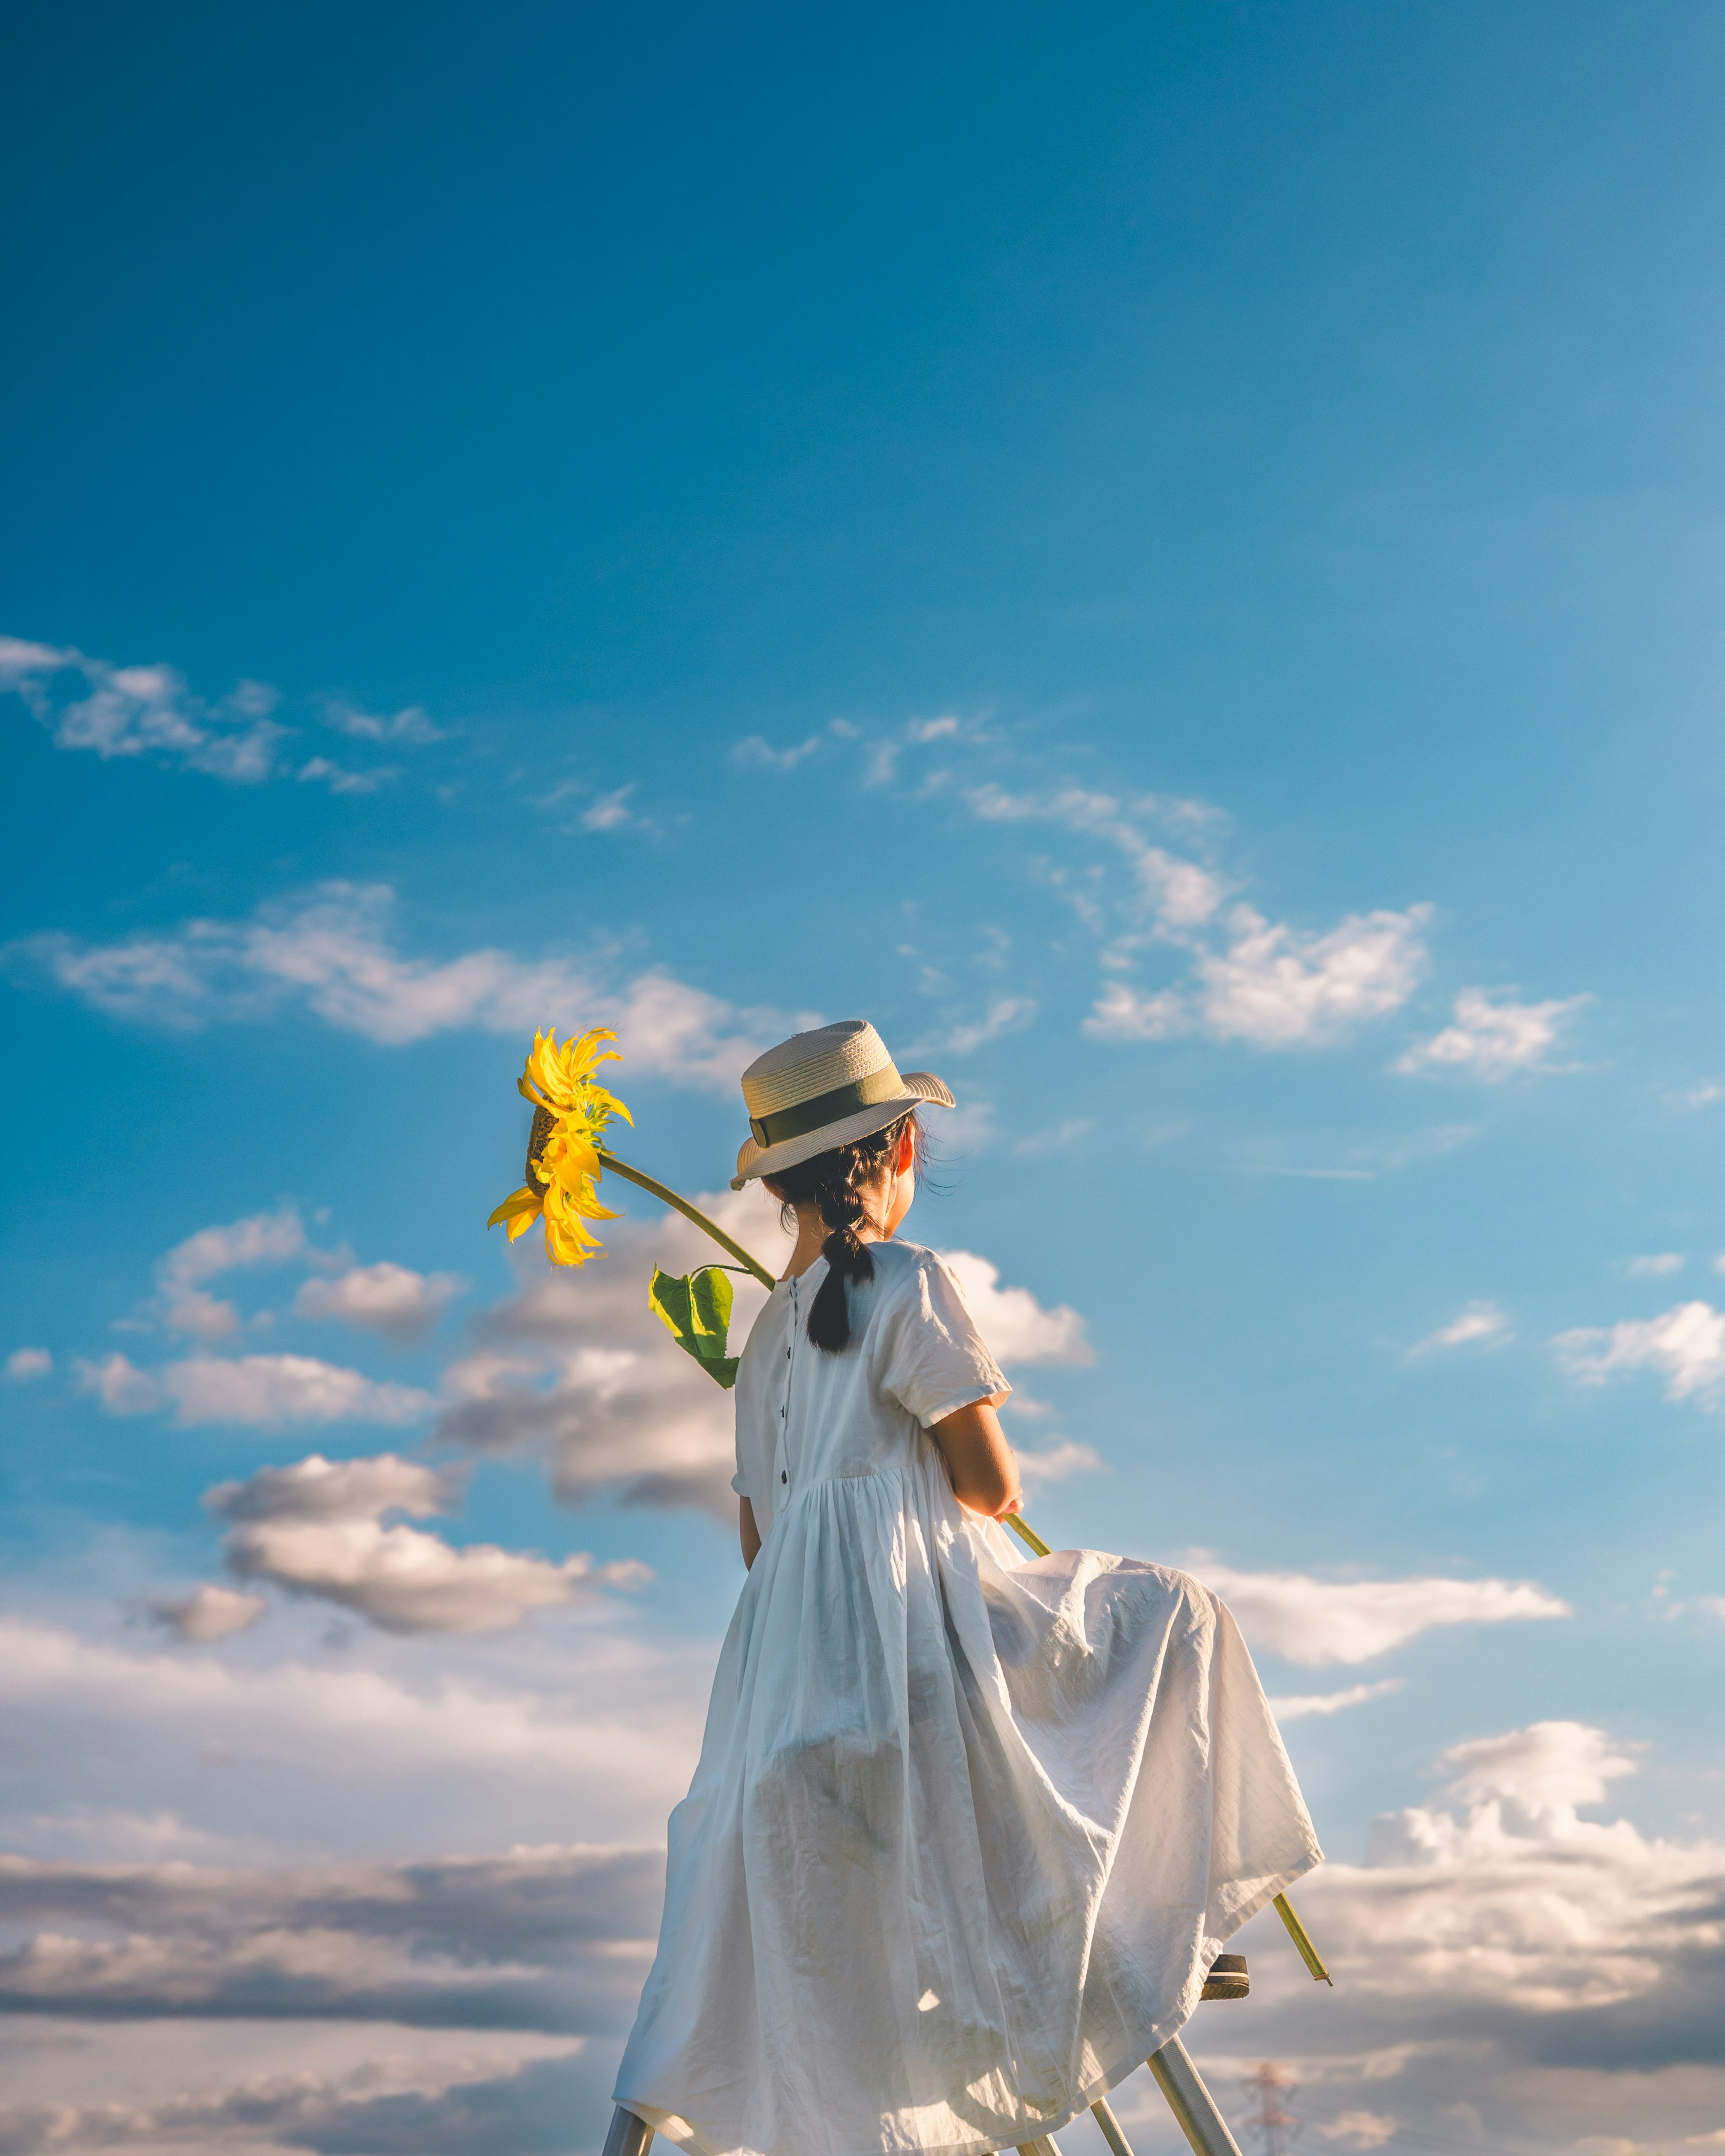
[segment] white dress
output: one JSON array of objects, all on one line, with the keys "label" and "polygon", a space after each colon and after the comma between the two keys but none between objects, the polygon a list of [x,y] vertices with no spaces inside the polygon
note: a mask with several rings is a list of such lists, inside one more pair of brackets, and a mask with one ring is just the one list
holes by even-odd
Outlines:
[{"label": "white dress", "polygon": [[961,1406],[1008,1390],[948,1268],[929,1250],[896,1242],[871,1246],[875,1279],[850,1288],[853,1344],[837,1357],[814,1348],[804,1327],[825,1263],[776,1288],[751,1332],[736,1383],[738,1478],[763,1536],[720,1656],[698,1768],[670,1825],[667,1892],[659,1948],[619,2071],[615,2099],[696,2156],[891,2156],[899,2151],[985,2153],[1059,2129],[1177,2032],[1194,2010],[1207,1965],[1237,1927],[1322,1859],[1312,1825],[1248,1652],[1228,1611],[1184,1573],[1086,1550],[1028,1561],[1002,1531],[959,1507],[927,1427]]}]

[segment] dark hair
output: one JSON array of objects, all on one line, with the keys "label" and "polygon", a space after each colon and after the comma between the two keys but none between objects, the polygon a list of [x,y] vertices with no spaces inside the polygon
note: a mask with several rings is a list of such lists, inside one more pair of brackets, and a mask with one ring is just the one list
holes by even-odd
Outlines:
[{"label": "dark hair", "polygon": [[773,1191],[791,1211],[799,1205],[816,1205],[829,1232],[822,1249],[829,1268],[809,1310],[806,1332],[812,1344],[829,1354],[845,1352],[851,1340],[847,1290],[849,1281],[871,1280],[875,1267],[869,1248],[858,1232],[867,1219],[860,1191],[877,1176],[908,1127],[914,1135],[916,1166],[922,1167],[926,1141],[921,1121],[914,1109],[876,1132],[776,1173],[769,1178]]}]

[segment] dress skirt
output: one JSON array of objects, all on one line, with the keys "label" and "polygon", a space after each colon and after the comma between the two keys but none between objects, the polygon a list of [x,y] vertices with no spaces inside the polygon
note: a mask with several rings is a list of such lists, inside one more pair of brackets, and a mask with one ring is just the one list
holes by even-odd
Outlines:
[{"label": "dress skirt", "polygon": [[898,1466],[807,1481],[771,1525],[724,1641],[696,1775],[670,1824],[667,1892],[660,1946],[619,2075],[616,2100],[697,2156],[974,2156],[1059,2129],[1175,2035],[1194,2009],[1209,1963],[1240,1925],[1322,1860],[1312,1825],[1250,1656],[1226,1608],[1186,1573],[1087,1550],[1019,1562],[1004,1532],[961,1510],[932,1443],[922,1438]]}]

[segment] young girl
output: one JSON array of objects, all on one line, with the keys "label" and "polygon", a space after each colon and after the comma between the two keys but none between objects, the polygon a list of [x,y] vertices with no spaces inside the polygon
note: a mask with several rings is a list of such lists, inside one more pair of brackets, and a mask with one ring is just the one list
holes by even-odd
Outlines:
[{"label": "young girl", "polygon": [[795,1214],[796,1247],[747,1341],[735,1386],[741,1537],[750,1572],[720,1658],[701,1758],[689,1794],[672,1815],[661,1942],[619,2072],[615,2102],[698,2156],[966,2156],[1026,2143],[1067,2123],[1176,2034],[1195,2006],[1207,1968],[1234,1930],[1322,1857],[1250,1656],[1227,1610],[1189,1576],[1134,1560],[1074,1550],[1027,1563],[997,1522],[1019,1507],[1017,1466],[995,1414],[1010,1389],[941,1258],[896,1236],[915,1195],[922,1104],[953,1105],[939,1079],[899,1073],[871,1025],[852,1020],[793,1037],[753,1063],[742,1081],[752,1127],[732,1188],[757,1178]]}]

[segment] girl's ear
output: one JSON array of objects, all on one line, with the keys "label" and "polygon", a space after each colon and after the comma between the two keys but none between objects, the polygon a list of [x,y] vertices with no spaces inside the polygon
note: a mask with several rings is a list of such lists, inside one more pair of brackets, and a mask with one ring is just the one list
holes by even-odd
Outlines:
[{"label": "girl's ear", "polygon": [[910,1171],[915,1166],[916,1152],[916,1133],[912,1126],[907,1125],[901,1135],[896,1149],[893,1166],[895,1174],[902,1174]]}]

